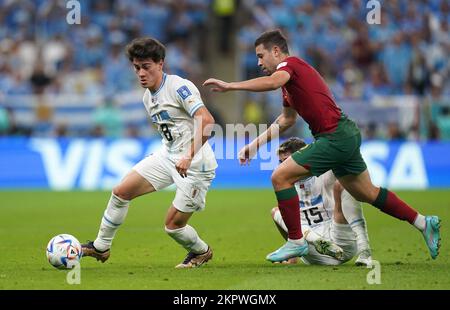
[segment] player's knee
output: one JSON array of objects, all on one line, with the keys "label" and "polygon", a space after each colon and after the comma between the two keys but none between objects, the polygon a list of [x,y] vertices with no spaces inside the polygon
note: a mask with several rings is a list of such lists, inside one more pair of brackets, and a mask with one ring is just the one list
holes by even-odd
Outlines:
[{"label": "player's knee", "polygon": [[272,174],[271,179],[273,187],[276,189],[283,186],[284,181],[282,177],[281,178],[281,174],[276,171],[278,170],[275,170]]},{"label": "player's knee", "polygon": [[187,225],[186,221],[185,221],[181,219],[172,218],[172,219],[166,221],[165,226],[166,227],[169,229],[178,229],[183,227]]},{"label": "player's knee", "polygon": [[271,215],[272,219],[274,219],[276,214],[277,213],[279,209],[278,207],[275,207],[271,209]]},{"label": "player's knee", "polygon": [[132,200],[134,197],[127,191],[123,188],[124,187],[119,185],[115,187],[114,187],[112,192],[113,192],[114,195],[122,199],[127,200]]}]

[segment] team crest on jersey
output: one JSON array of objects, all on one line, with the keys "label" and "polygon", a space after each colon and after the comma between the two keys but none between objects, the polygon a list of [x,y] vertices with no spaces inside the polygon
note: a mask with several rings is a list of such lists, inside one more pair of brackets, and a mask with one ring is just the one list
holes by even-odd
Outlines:
[{"label": "team crest on jersey", "polygon": [[178,89],[177,88],[177,92],[183,100],[184,100],[191,95],[192,95],[192,94],[188,88],[187,86],[183,86]]}]

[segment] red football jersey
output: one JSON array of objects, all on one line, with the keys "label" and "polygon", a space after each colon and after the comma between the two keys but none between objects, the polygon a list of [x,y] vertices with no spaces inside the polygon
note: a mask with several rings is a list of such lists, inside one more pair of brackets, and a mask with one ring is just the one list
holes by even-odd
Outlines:
[{"label": "red football jersey", "polygon": [[277,66],[277,71],[284,70],[290,74],[290,80],[282,87],[283,99],[283,106],[295,109],[298,113],[308,124],[313,135],[334,132],[337,127],[341,114],[341,110],[334,101],[332,93],[319,73],[311,66],[303,60],[297,57],[289,57]]}]

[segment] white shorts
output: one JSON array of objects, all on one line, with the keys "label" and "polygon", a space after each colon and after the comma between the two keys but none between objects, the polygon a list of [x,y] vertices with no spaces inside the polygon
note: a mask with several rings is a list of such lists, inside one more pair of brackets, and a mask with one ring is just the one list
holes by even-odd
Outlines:
[{"label": "white shorts", "polygon": [[342,261],[335,259],[335,258],[318,253],[313,245],[309,245],[309,254],[301,258],[305,264],[330,265],[340,265],[352,259],[357,253],[357,247],[355,235],[349,224],[338,224],[331,220],[322,224],[312,228],[313,231],[320,235],[325,239],[333,242],[344,250],[343,260]]},{"label": "white shorts", "polygon": [[176,163],[176,159],[172,158],[162,150],[160,150],[142,159],[132,169],[143,177],[158,191],[163,189],[175,183],[176,187],[176,194],[172,205],[179,211],[189,213],[205,209],[206,195],[210,185],[215,176],[215,170],[205,171],[206,172],[188,169],[186,178],[182,178],[175,167]]}]

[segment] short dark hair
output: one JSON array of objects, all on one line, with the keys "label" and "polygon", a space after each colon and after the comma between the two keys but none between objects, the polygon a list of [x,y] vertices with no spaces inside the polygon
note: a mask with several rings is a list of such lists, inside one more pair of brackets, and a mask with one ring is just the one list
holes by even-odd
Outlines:
[{"label": "short dark hair", "polygon": [[281,144],[278,149],[277,153],[279,154],[286,153],[288,152],[292,154],[297,151],[306,146],[306,144],[302,139],[295,137],[291,137]]},{"label": "short dark hair", "polygon": [[289,51],[286,39],[282,33],[279,29],[268,31],[267,31],[261,34],[256,40],[254,45],[256,49],[257,45],[263,44],[264,48],[268,50],[269,50],[274,46],[278,46],[284,54],[289,54]]},{"label": "short dark hair", "polygon": [[147,37],[135,38],[131,43],[126,46],[126,53],[128,58],[131,62],[135,59],[140,60],[148,59],[152,59],[155,63],[165,59],[165,46],[157,40],[153,38]]}]

